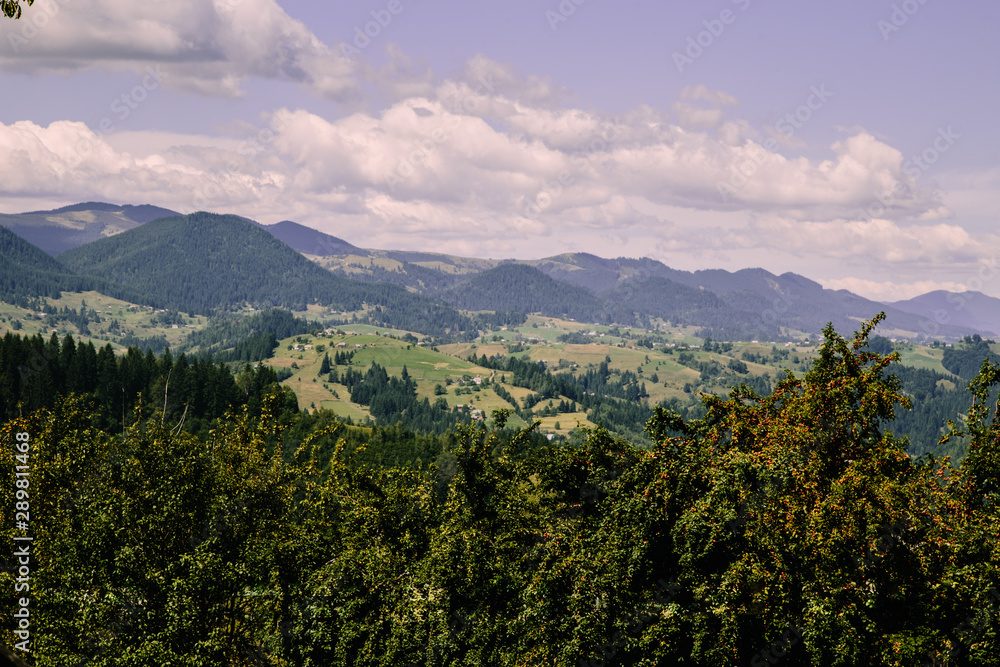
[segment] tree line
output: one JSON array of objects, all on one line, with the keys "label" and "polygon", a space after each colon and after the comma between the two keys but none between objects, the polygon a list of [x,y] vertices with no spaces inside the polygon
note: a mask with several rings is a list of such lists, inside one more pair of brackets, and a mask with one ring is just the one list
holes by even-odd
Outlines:
[{"label": "tree line", "polygon": [[[0,426],[2,443],[30,433],[34,530],[31,601],[35,665],[331,665],[335,666],[696,664],[701,665],[994,665],[1000,662],[1000,537],[1000,425],[990,418],[987,396],[1000,382],[1000,364],[984,364],[970,387],[977,401],[952,436],[969,438],[969,454],[957,469],[928,456],[916,461],[884,426],[908,400],[888,370],[896,359],[863,348],[877,317],[848,340],[827,327],[818,359],[803,376],[787,375],[767,397],[742,387],[726,397],[706,396],[703,417],[689,421],[661,407],[644,426],[652,445],[642,450],[597,428],[578,446],[533,445],[531,430],[509,431],[498,411],[493,432],[474,424],[435,441],[450,458],[450,473],[369,464],[367,447],[349,445],[345,427],[318,414],[313,430],[288,439],[280,392],[265,397],[258,417],[247,410],[224,420],[207,440],[177,430],[160,415],[130,421],[123,435],[93,429],[85,407],[74,398]],[[13,537],[15,448],[0,449],[4,539]],[[12,641],[14,576],[3,572],[0,621]]]},{"label": "tree line", "polygon": [[189,358],[182,352],[175,361],[168,349],[159,358],[149,349],[144,355],[137,347],[131,347],[122,355],[116,354],[110,344],[97,349],[92,342],[78,343],[68,334],[61,341],[55,333],[47,341],[39,334],[29,337],[7,333],[0,341],[0,420],[4,421],[45,408],[52,408],[60,397],[75,393],[92,401],[91,413],[99,427],[114,432],[120,431],[128,414],[141,403],[147,416],[157,406],[166,408],[166,417],[173,419],[185,418],[185,429],[205,433],[212,422],[231,410],[245,405],[257,412],[265,392],[278,381],[275,371],[265,365],[252,368],[248,365],[235,375],[227,365],[200,356]]}]

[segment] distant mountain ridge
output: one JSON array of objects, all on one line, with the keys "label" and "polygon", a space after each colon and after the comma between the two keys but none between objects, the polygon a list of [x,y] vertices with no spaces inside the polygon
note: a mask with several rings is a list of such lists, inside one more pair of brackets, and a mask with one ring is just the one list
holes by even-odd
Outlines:
[{"label": "distant mountain ridge", "polygon": [[966,327],[1000,335],[1000,300],[977,291],[955,292],[936,290],[913,298],[888,304],[897,309],[920,316],[933,323]]},{"label": "distant mountain ridge", "polygon": [[540,314],[556,317],[568,317],[576,320],[609,323],[615,320],[622,322],[621,317],[615,318],[615,314],[609,311],[609,305],[585,289],[553,279],[534,267],[516,263],[505,263],[494,268],[481,272],[441,293],[441,298],[456,307],[468,310],[517,311]]},{"label": "distant mountain ridge", "polygon": [[35,211],[17,214],[0,214],[0,224],[50,255],[55,256],[73,248],[132,229],[157,218],[178,215],[175,211],[150,205],[118,205],[101,202],[87,202],[63,207],[49,211]]},{"label": "distant mountain ridge", "polygon": [[[593,321],[646,322],[651,316],[702,328],[714,337],[753,336],[769,339],[796,332],[817,333],[830,321],[838,331],[853,331],[859,323],[883,309],[888,316],[879,333],[903,337],[929,335],[959,338],[974,333],[993,334],[1000,330],[1000,300],[977,293],[932,293],[902,302],[882,304],[843,290],[828,290],[808,278],[792,273],[776,275],[762,269],[682,271],[649,258],[604,258],[588,253],[567,253],[535,260],[501,260],[458,257],[438,253],[367,249],[290,220],[264,226],[245,217],[198,213],[194,218],[153,206],[86,202],[57,209],[0,216],[0,224],[64,262],[62,270],[48,269],[47,284],[66,283],[66,276],[50,281],[59,272],[94,275],[123,289],[139,290],[164,303],[186,303],[188,309],[230,308],[241,299],[246,302],[302,304],[321,299],[348,309],[366,289],[371,303],[400,302],[403,294],[436,298],[467,310],[520,309]],[[139,231],[162,219],[187,217],[185,235],[167,235],[187,250],[185,255]],[[256,249],[246,254],[230,243],[222,249],[214,235],[227,233],[215,219],[239,220],[246,226],[236,235]],[[273,266],[291,267],[306,282],[293,286],[274,274]],[[214,281],[215,298],[191,280]],[[166,297],[161,280],[182,291]],[[173,262],[168,271],[150,270],[165,260]],[[127,239],[121,247],[107,242],[121,235]],[[267,235],[249,238],[244,231],[251,228]],[[145,258],[146,265],[126,258],[132,255]],[[536,273],[502,266],[532,267]]]},{"label": "distant mountain ridge", "polygon": [[289,246],[303,254],[320,256],[329,255],[352,255],[365,257],[369,255],[368,251],[359,248],[341,239],[289,220],[285,220],[272,225],[261,225],[264,229]]},{"label": "distant mountain ridge", "polygon": [[[936,323],[921,312],[914,313],[856,295],[845,290],[829,290],[803,276],[788,272],[778,276],[760,268],[741,269],[733,272],[720,269],[689,271],[674,269],[652,258],[602,258],[589,253],[568,253],[536,260],[485,260],[415,252],[368,249],[372,257],[382,257],[400,262],[393,272],[378,266],[364,267],[351,264],[349,275],[361,279],[388,280],[422,293],[435,293],[448,300],[448,289],[458,289],[456,283],[506,262],[535,267],[550,278],[582,288],[621,307],[630,306],[641,314],[688,323],[708,329],[713,337],[723,337],[731,333],[754,334],[767,339],[779,336],[783,329],[819,334],[830,321],[838,331],[854,331],[860,322],[884,310],[888,319],[878,328],[881,333],[900,337],[934,335],[956,338],[986,330],[957,323]],[[650,288],[677,291],[682,287],[712,293],[728,307],[723,309],[703,303],[705,309],[671,310],[664,305],[680,298],[692,306],[691,293],[661,299],[639,294],[644,283]],[[432,268],[452,285],[434,292],[425,286],[435,283],[424,275]],[[665,283],[645,282],[653,278],[669,281]],[[632,293],[622,292],[631,284]]]},{"label": "distant mountain ridge", "polygon": [[157,219],[130,230],[63,253],[59,258],[70,269],[88,273],[118,285],[127,285],[145,294],[152,305],[200,314],[243,308],[246,304],[260,308],[284,307],[302,311],[312,303],[353,312],[367,305],[374,310],[373,317],[388,326],[436,334],[469,329],[471,321],[453,309],[394,285],[364,282],[336,275],[313,263],[250,220],[238,216],[201,213]]}]

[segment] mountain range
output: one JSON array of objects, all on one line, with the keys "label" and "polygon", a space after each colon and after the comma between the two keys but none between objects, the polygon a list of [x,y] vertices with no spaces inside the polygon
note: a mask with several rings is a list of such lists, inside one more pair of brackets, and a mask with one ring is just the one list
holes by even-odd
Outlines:
[{"label": "mountain range", "polygon": [[0,225],[6,228],[51,255],[57,255],[67,250],[132,229],[152,220],[178,214],[174,211],[150,205],[117,205],[98,202],[88,202],[63,207],[49,211],[37,211],[18,214],[0,214]]},{"label": "mountain range", "polygon": [[364,307],[387,323],[425,333],[455,332],[470,329],[474,324],[456,310],[534,312],[586,322],[648,325],[651,317],[696,327],[716,339],[754,338],[771,339],[794,333],[818,333],[829,322],[845,334],[882,309],[888,315],[879,332],[904,337],[931,335],[952,339],[975,333],[990,335],[1000,332],[1000,300],[977,292],[933,292],[904,301],[882,304],[843,290],[830,290],[793,272],[776,275],[762,269],[681,271],[649,258],[603,258],[587,253],[572,253],[527,261],[467,258],[431,253],[360,248],[344,240],[291,221],[266,226],[238,216],[197,213],[185,216],[164,208],[88,202],[46,211],[0,215],[0,297],[40,295],[62,290],[95,289],[129,295],[130,300],[201,313],[238,308],[244,305],[302,307],[312,302],[352,312]]}]

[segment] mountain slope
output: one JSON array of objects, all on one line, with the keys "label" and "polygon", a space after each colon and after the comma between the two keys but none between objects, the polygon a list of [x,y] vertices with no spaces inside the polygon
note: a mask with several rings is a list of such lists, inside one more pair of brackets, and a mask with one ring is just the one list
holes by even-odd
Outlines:
[{"label": "mountain slope", "polygon": [[366,283],[335,275],[319,267],[257,225],[240,217],[199,212],[194,214],[160,219],[64,253],[60,258],[70,268],[81,270],[149,294],[155,305],[198,313],[236,309],[248,304],[261,308],[284,306],[300,310],[312,302],[347,310],[358,310],[365,304],[377,306],[375,316],[387,325],[427,332],[463,329],[470,324],[461,314],[396,286]]},{"label": "mountain slope", "polygon": [[540,313],[547,316],[566,317],[584,321],[609,321],[610,309],[606,303],[583,288],[555,280],[533,267],[516,263],[508,263],[479,273],[440,294],[443,299],[454,306],[469,310],[489,310],[500,311],[515,310],[527,313]]},{"label": "mountain slope", "polygon": [[995,334],[1000,334],[1000,299],[986,295],[980,292],[968,291],[959,293],[937,290],[906,300],[887,304],[893,308],[925,318],[936,323],[967,327]]},{"label": "mountain slope", "polygon": [[691,325],[705,328],[711,337],[724,340],[747,339],[773,339],[781,333],[775,323],[765,320],[760,313],[741,310],[732,306],[711,291],[689,287],[663,277],[653,276],[627,281],[600,295],[608,301],[647,315],[661,318],[675,324]]},{"label": "mountain slope", "polygon": [[73,274],[58,261],[5,227],[0,227],[0,299],[11,302],[17,303],[26,298],[42,296],[57,296],[62,291],[76,291],[94,289],[94,280]]},{"label": "mountain slope", "polygon": [[286,220],[275,224],[262,227],[290,247],[303,254],[323,256],[334,255],[352,255],[365,257],[369,255],[368,251],[354,246],[346,241],[292,221]]},{"label": "mountain slope", "polygon": [[150,205],[117,205],[99,202],[86,202],[48,211],[36,211],[17,214],[0,214],[0,225],[5,226],[18,235],[53,256],[75,247],[137,227],[151,220],[178,214],[173,211]]},{"label": "mountain slope", "polygon": [[624,258],[607,260],[585,253],[571,253],[532,262],[552,277],[592,290],[610,283],[622,284],[626,281],[654,277],[667,279],[688,287],[712,292],[735,310],[758,314],[764,324],[818,334],[829,321],[840,331],[853,331],[859,322],[885,310],[888,319],[878,328],[885,333],[895,332],[904,335],[941,335],[956,338],[973,333],[976,328],[957,323],[937,324],[925,317],[864,298],[844,290],[827,290],[814,281],[793,273],[785,273],[779,276],[760,268],[742,269],[734,272],[718,269],[702,270],[691,272],[673,269],[656,260]]}]

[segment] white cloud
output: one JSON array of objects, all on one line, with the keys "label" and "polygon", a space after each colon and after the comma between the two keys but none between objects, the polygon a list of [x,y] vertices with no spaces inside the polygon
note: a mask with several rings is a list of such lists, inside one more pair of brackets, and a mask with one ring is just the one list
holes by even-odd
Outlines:
[{"label": "white cloud", "polygon": [[248,77],[296,81],[322,96],[339,101],[354,101],[361,95],[354,63],[322,43],[302,23],[289,17],[275,0],[180,0],[141,2],[126,0],[50,0],[38,3],[23,17],[17,30],[8,31],[0,56],[0,69],[17,72],[71,72],[89,69],[143,72],[151,63],[162,66],[165,87],[227,97],[239,97]]},{"label": "white cloud", "polygon": [[[859,127],[833,144],[821,159],[763,149],[764,140],[745,119],[724,119],[721,112],[691,103],[733,107],[732,97],[700,87],[685,90],[673,113],[687,116],[677,123],[665,111],[642,106],[616,117],[566,105],[566,93],[542,77],[526,76],[479,55],[451,78],[437,81],[428,67],[390,46],[388,63],[378,70],[358,65],[392,100],[380,111],[362,110],[333,119],[303,109],[283,111],[275,125],[235,123],[214,136],[122,131],[100,136],[83,124],[63,121],[41,126],[27,121],[0,126],[0,196],[7,201],[72,202],[98,199],[156,204],[185,212],[200,209],[237,212],[267,223],[289,218],[327,229],[369,247],[430,247],[455,252],[483,247],[499,255],[508,247],[538,256],[571,243],[588,243],[591,251],[616,247],[635,254],[685,253],[724,259],[769,249],[791,258],[813,258],[855,266],[866,263],[871,276],[890,266],[898,284],[919,284],[930,265],[955,269],[991,255],[1000,245],[997,235],[966,231],[932,186],[906,172],[901,151]],[[266,64],[218,36],[220,62],[242,62],[235,75],[287,77],[318,87],[330,53],[287,18],[288,35],[259,28],[250,16],[234,31],[261,35],[265,52],[294,45],[284,64]],[[176,36],[196,36],[201,27],[155,3],[146,12],[174,30],[148,40],[142,58],[194,48]],[[981,193],[997,183],[996,173],[969,180],[963,198],[982,204],[993,199]],[[89,66],[124,66],[143,58],[112,63],[115,46],[91,46]],[[227,85],[210,64],[198,84],[225,91]],[[877,215],[862,213],[887,192],[892,193]],[[195,11],[204,20],[218,19],[216,8]],[[267,0],[244,0],[244,7],[267,8]],[[349,76],[342,90],[349,91],[360,79]],[[193,67],[194,60],[163,67]]]},{"label": "white cloud", "polygon": [[821,255],[825,257],[868,261],[873,264],[886,263],[918,270],[929,265],[945,266],[974,262],[990,255],[1000,246],[1000,238],[995,235],[971,236],[962,226],[946,224],[902,224],[882,219],[868,221],[852,220],[817,221],[802,221],[780,216],[756,216],[748,228],[747,242],[755,245],[775,247],[799,255]]},{"label": "white cloud", "polygon": [[890,281],[881,281],[852,277],[821,281],[824,287],[828,289],[838,290],[842,289],[879,302],[888,303],[905,300],[933,291],[940,290],[959,292],[964,291],[965,287],[961,283],[950,281],[935,281],[927,280],[905,283],[898,283]]}]

